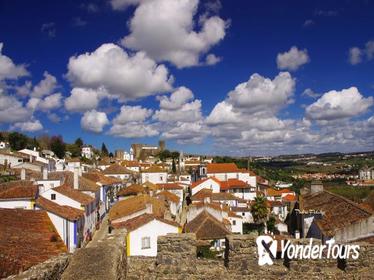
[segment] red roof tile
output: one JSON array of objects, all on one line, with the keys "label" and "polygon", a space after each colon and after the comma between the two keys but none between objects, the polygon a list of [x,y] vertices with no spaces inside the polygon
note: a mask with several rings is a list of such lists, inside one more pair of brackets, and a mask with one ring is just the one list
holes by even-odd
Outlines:
[{"label": "red roof tile", "polygon": [[0,185],[0,200],[15,199],[35,199],[38,193],[38,186],[33,184],[33,182],[29,181],[13,181],[1,184]]},{"label": "red roof tile", "polygon": [[17,274],[21,271],[27,270],[30,267],[45,261],[50,258],[68,251],[50,219],[46,211],[38,210],[4,209],[0,209],[0,278],[6,277],[13,274]]},{"label": "red roof tile", "polygon": [[84,216],[84,211],[68,206],[63,206],[49,200],[41,196],[36,200],[36,205],[41,208],[47,211],[57,215],[68,220],[73,221],[77,220]]},{"label": "red roof tile", "polygon": [[65,185],[63,185],[52,189],[82,204],[83,205],[87,205],[94,201],[94,198],[75,189],[71,188],[72,187]]},{"label": "red roof tile", "polygon": [[207,165],[207,172],[208,174],[215,173],[230,173],[241,172],[241,170],[237,167],[235,163],[211,163]]}]

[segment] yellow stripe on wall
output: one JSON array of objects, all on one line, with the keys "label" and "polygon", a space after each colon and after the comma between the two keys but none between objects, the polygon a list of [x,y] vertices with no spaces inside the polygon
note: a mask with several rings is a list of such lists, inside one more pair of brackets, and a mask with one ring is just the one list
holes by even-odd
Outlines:
[{"label": "yellow stripe on wall", "polygon": [[126,238],[126,250],[127,256],[130,256],[130,232],[128,232]]}]

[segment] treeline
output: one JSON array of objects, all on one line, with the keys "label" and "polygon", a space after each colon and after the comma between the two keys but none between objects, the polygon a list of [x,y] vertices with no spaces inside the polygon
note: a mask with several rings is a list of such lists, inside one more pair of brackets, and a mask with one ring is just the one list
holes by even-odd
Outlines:
[{"label": "treeline", "polygon": [[[59,158],[64,158],[67,151],[71,154],[71,157],[81,157],[81,149],[83,145],[85,145],[82,139],[78,138],[72,143],[66,143],[61,135],[56,135],[50,136],[46,134],[42,135],[38,137],[28,137],[27,135],[17,132],[0,132],[0,141],[8,142],[11,150],[16,151],[24,149],[32,149],[36,148],[38,151],[47,150],[51,150]],[[94,154],[104,157],[109,156],[114,156],[109,151],[104,143],[102,143],[101,151],[93,148]]]}]

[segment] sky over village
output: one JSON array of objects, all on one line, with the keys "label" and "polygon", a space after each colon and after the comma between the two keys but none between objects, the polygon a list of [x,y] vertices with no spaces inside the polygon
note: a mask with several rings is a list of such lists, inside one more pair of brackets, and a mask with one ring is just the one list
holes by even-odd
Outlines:
[{"label": "sky over village", "polygon": [[21,131],[31,136],[61,134],[68,143],[81,136],[85,142],[99,147],[104,141],[111,150],[119,148],[129,149],[130,144],[137,142],[156,144],[159,139],[166,140],[168,148],[192,153],[238,155],[270,155],[315,152],[346,152],[374,150],[374,1],[265,1],[169,0],[45,1],[0,0],[0,129]]}]

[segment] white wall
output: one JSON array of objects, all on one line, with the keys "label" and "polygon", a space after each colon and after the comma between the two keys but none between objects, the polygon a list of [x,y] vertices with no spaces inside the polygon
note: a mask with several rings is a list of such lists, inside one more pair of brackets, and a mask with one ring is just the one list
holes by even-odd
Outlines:
[{"label": "white wall", "polygon": [[209,173],[208,172],[207,177],[214,177],[221,181],[227,181],[229,179],[239,179],[239,172],[234,172],[230,173]]},{"label": "white wall", "polygon": [[23,159],[20,157],[16,157],[16,156],[0,154],[0,164],[4,165],[6,160],[8,165],[10,164],[10,167],[14,167],[12,166],[19,164],[23,162]]},{"label": "white wall", "polygon": [[57,187],[61,185],[61,181],[59,180],[38,180],[37,179],[36,184],[39,185],[39,193],[43,193],[45,191],[49,190],[49,189]]},{"label": "white wall", "polygon": [[24,200],[20,199],[13,200],[8,199],[10,200],[0,200],[0,208],[4,208],[13,209],[17,208],[22,209],[33,209],[33,206],[34,204],[31,199]]},{"label": "white wall", "polygon": [[[174,226],[161,222],[157,220],[154,220],[129,233],[129,237],[128,237],[130,248],[128,251],[130,256],[157,256],[157,240],[158,236],[162,236],[171,233],[178,233],[178,227]],[[150,237],[150,249],[141,249],[142,243],[142,237]]]},{"label": "white wall", "polygon": [[142,172],[141,175],[142,183],[144,183],[147,181],[148,181],[155,184],[162,183],[167,183],[167,172],[151,173]]},{"label": "white wall", "polygon": [[242,218],[230,217],[228,218],[231,224],[231,232],[234,233],[238,233],[243,234],[243,220]]},{"label": "white wall", "polygon": [[219,183],[218,183],[212,179],[211,180],[210,178],[203,182],[191,189],[191,194],[193,195],[200,191],[200,190],[204,189],[208,189],[212,190],[213,193],[219,193],[220,191],[220,187]]}]

